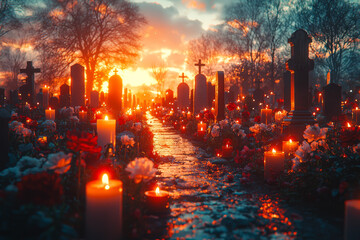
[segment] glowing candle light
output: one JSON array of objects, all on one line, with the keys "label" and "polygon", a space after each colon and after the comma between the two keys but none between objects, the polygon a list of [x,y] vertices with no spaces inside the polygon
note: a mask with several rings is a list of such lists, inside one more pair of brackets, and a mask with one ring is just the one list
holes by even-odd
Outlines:
[{"label": "glowing candle light", "polygon": [[345,202],[345,236],[344,240],[355,240],[360,239],[360,200],[349,200]]},{"label": "glowing candle light", "polygon": [[225,145],[222,146],[222,157],[227,158],[228,158],[232,157],[233,149],[233,147],[229,141],[227,141]]},{"label": "glowing candle light", "polygon": [[199,137],[200,136],[204,136],[206,131],[206,127],[207,127],[206,123],[203,123],[202,120],[199,124],[198,122],[197,128]]},{"label": "glowing candle light", "polygon": [[114,119],[108,119],[108,116],[105,116],[105,119],[98,119],[97,122],[98,145],[99,146],[103,147],[106,145],[111,143],[112,144],[115,146],[116,142],[116,120]]},{"label": "glowing candle light", "polygon": [[51,120],[55,121],[55,110],[50,108],[48,109],[46,109],[45,112],[45,116],[46,120]]},{"label": "glowing candle light", "polygon": [[49,107],[49,87],[45,85],[43,89],[42,88],[43,100],[43,108],[45,109]]},{"label": "glowing candle light", "polygon": [[272,110],[267,108],[267,106],[265,109],[261,109],[261,122],[266,124],[270,124],[272,121]]},{"label": "glowing candle light", "polygon": [[79,112],[79,120],[82,122],[86,122],[87,120],[87,111],[82,110],[82,111]]},{"label": "glowing candle light", "polygon": [[191,113],[189,110],[187,113],[187,119],[191,119],[192,114]]},{"label": "glowing candle light", "polygon": [[285,154],[286,155],[293,153],[297,150],[299,143],[298,141],[294,141],[291,139],[288,140],[290,141],[283,141],[282,145],[283,151]]},{"label": "glowing candle light", "polygon": [[352,110],[352,119],[354,124],[356,125],[360,125],[360,110],[357,106],[356,108]]},{"label": "glowing candle light", "polygon": [[161,191],[159,187],[157,187],[155,191],[146,191],[145,194],[146,198],[146,202],[148,210],[152,213],[164,213],[168,211],[169,209],[169,192],[162,190]]},{"label": "glowing candle light", "polygon": [[270,180],[279,175],[283,172],[284,168],[284,164],[285,154],[282,152],[277,152],[273,147],[272,151],[266,151],[264,154],[264,178],[266,181]]}]

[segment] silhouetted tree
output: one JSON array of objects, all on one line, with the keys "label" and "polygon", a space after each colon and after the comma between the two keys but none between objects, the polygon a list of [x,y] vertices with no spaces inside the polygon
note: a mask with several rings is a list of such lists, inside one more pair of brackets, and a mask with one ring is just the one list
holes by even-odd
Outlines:
[{"label": "silhouetted tree", "polygon": [[156,80],[157,84],[157,91],[160,92],[160,95],[163,95],[164,91],[165,79],[168,72],[168,70],[164,62],[159,63],[161,64],[153,64],[153,65],[151,69],[151,73],[152,77]]}]

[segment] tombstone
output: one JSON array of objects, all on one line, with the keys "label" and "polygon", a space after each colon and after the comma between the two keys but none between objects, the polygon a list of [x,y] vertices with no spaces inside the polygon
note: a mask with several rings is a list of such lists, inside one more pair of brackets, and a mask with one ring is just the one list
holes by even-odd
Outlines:
[{"label": "tombstone", "polygon": [[64,84],[60,86],[60,90],[59,103],[59,107],[61,108],[65,107],[69,107],[70,105],[70,89],[69,85],[65,84]]},{"label": "tombstone", "polygon": [[5,104],[5,89],[4,88],[0,88],[0,107],[3,107]]},{"label": "tombstone", "polygon": [[327,121],[331,121],[333,117],[337,117],[341,115],[341,93],[342,87],[332,82],[329,72],[328,75],[329,75],[329,79],[328,80],[329,84],[323,88],[323,113],[322,113],[326,118]]},{"label": "tombstone", "polygon": [[59,100],[58,98],[53,96],[53,98],[52,96],[49,100],[49,107],[51,107],[53,109],[58,109],[59,107]]},{"label": "tombstone", "polygon": [[222,71],[218,71],[216,74],[216,80],[215,99],[215,112],[216,120],[219,121],[225,119],[225,105],[224,92],[225,94],[224,87],[224,72]]},{"label": "tombstone", "polygon": [[9,137],[9,129],[8,124],[10,120],[11,116],[11,113],[5,108],[0,108],[0,157],[0,170],[4,169],[8,162],[8,155],[10,146]]},{"label": "tombstone", "polygon": [[38,94],[36,96],[36,101],[42,109],[43,107],[44,109],[44,101],[43,103],[44,99],[43,93],[42,90],[44,89],[40,89]]},{"label": "tombstone", "polygon": [[215,99],[215,87],[210,81],[208,82],[207,83],[207,105],[209,109],[211,109],[213,104],[213,100]]},{"label": "tombstone", "polygon": [[99,106],[99,92],[97,91],[91,91],[90,98],[90,107],[93,108],[98,108]]},{"label": "tombstone", "polygon": [[132,97],[131,90],[129,90],[128,97],[128,104],[129,108],[132,108]]},{"label": "tombstone", "polygon": [[240,88],[236,85],[232,85],[229,90],[229,102],[236,102],[236,101],[238,97],[240,92]]},{"label": "tombstone", "polygon": [[128,97],[128,89],[126,88],[124,88],[124,97],[123,95],[124,106],[125,112],[128,106],[127,95]]},{"label": "tombstone", "polygon": [[172,90],[171,89],[167,89],[169,90],[166,90],[165,95],[165,106],[166,106],[170,107],[174,101],[174,94]]},{"label": "tombstone", "polygon": [[189,88],[188,83],[187,85],[184,81],[184,79],[188,77],[183,74],[185,73],[182,73],[182,75],[178,77],[181,78],[182,78],[182,82],[178,85],[177,90],[177,104],[180,109],[183,109],[189,107]]},{"label": "tombstone", "polygon": [[18,90],[10,90],[9,97],[10,95],[9,100],[9,104],[13,106],[17,105],[18,103],[19,105],[19,95]]},{"label": "tombstone", "polygon": [[284,108],[288,113],[291,109],[291,73],[288,71],[287,71],[283,73],[283,77],[284,93]]},{"label": "tombstone", "polygon": [[33,106],[37,105],[36,104],[35,84],[35,73],[40,73],[40,69],[38,68],[34,68],[32,64],[32,61],[27,61],[27,65],[26,69],[20,69],[20,73],[26,73],[27,77],[26,79],[26,83],[19,88],[19,91],[21,95],[21,98],[23,102],[27,102]]},{"label": "tombstone", "polygon": [[136,97],[137,96],[133,95],[133,108],[135,109],[137,107],[136,104]]},{"label": "tombstone", "polygon": [[83,66],[79,64],[74,64],[76,65],[71,66],[71,106],[85,106],[85,83],[84,72],[84,68]]},{"label": "tombstone", "polygon": [[105,94],[102,90],[102,92],[100,92],[100,105],[102,105],[105,101]]},{"label": "tombstone", "polygon": [[[108,100],[108,104],[113,110],[115,114],[119,113],[122,109],[122,100],[123,94],[122,96],[123,85],[121,77],[118,74],[117,76],[117,71],[115,71],[115,75],[111,76],[109,80],[109,87]],[[125,93],[124,95],[125,97],[127,92],[125,88]]]},{"label": "tombstone", "polygon": [[293,33],[288,41],[291,46],[291,58],[286,63],[286,69],[291,72],[291,110],[288,115],[284,120],[283,124],[286,135],[291,135],[300,140],[303,138],[303,133],[307,125],[316,123],[309,109],[309,71],[313,70],[314,66],[314,61],[308,58],[309,49],[308,48],[312,40],[304,30],[300,29]]},{"label": "tombstone", "polygon": [[190,96],[190,107],[191,111],[193,111],[194,103],[193,105],[194,101],[194,91],[195,90],[191,89]]},{"label": "tombstone", "polygon": [[204,64],[202,64],[200,58],[198,63],[194,65],[199,67],[199,75],[198,73],[195,77],[195,85],[194,96],[193,109],[194,115],[196,115],[202,110],[207,107],[207,84],[206,77],[202,74],[201,73],[201,67],[206,65]]}]

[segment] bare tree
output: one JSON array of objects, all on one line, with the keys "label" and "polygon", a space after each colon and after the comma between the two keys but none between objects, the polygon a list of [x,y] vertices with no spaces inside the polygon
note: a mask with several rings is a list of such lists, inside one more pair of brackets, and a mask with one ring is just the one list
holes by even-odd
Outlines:
[{"label": "bare tree", "polygon": [[21,24],[16,14],[16,11],[19,10],[20,3],[23,2],[20,0],[0,0],[0,37],[1,37],[10,31],[17,28],[21,26]]},{"label": "bare tree", "polygon": [[47,8],[39,11],[39,22],[37,42],[41,44],[47,44],[57,49],[60,54],[64,56],[70,56],[85,65],[87,81],[86,86],[86,92],[88,93],[92,90],[97,70],[100,64],[105,62],[115,64],[125,67],[133,63],[137,56],[140,48],[140,29],[146,21],[140,14],[136,5],[125,0],[99,0],[95,1],[91,0],[51,0]]},{"label": "bare tree", "polygon": [[168,70],[164,62],[160,62],[162,63],[155,65],[154,63],[151,69],[151,73],[152,77],[156,80],[157,84],[157,92],[161,92],[160,93],[162,96],[164,92],[165,79],[168,72]]}]

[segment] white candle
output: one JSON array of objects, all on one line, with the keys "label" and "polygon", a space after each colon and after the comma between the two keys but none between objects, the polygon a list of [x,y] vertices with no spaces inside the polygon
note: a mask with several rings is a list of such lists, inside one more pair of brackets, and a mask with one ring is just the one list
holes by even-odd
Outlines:
[{"label": "white candle", "polygon": [[43,97],[43,107],[44,109],[48,108],[49,104],[49,87],[45,85],[46,86],[42,89]]},{"label": "white candle", "polygon": [[116,120],[114,119],[108,119],[107,115],[106,117],[105,115],[105,119],[98,119],[97,122],[98,145],[99,146],[103,147],[108,144],[112,143],[114,147],[116,143]]},{"label": "white candle", "polygon": [[54,110],[50,108],[48,109],[46,109],[45,112],[45,116],[46,120],[51,120],[55,121],[55,110]]},{"label": "white candle", "polygon": [[273,151],[266,151],[264,154],[264,179],[267,180],[273,179],[273,177],[275,177],[281,174],[281,173],[284,169],[284,162],[285,156],[283,152],[278,152],[274,149],[271,150]]},{"label": "white candle", "polygon": [[282,147],[285,154],[286,155],[290,154],[294,152],[298,149],[299,142],[297,141],[292,141],[292,139],[288,140],[290,141],[283,141]]},{"label": "white candle", "polygon": [[104,174],[101,180],[92,181],[86,184],[86,240],[98,239],[109,240],[121,239],[122,229],[122,199],[123,189],[122,182],[118,180],[109,179],[107,174]]},{"label": "white candle", "polygon": [[82,110],[82,111],[79,112],[79,120],[82,122],[86,122],[87,120],[87,111]]},{"label": "white candle", "polygon": [[349,200],[345,202],[345,240],[359,240],[360,238],[360,200]]},{"label": "white candle", "polygon": [[267,108],[265,109],[261,109],[261,122],[266,124],[270,124],[272,119],[272,110]]}]

